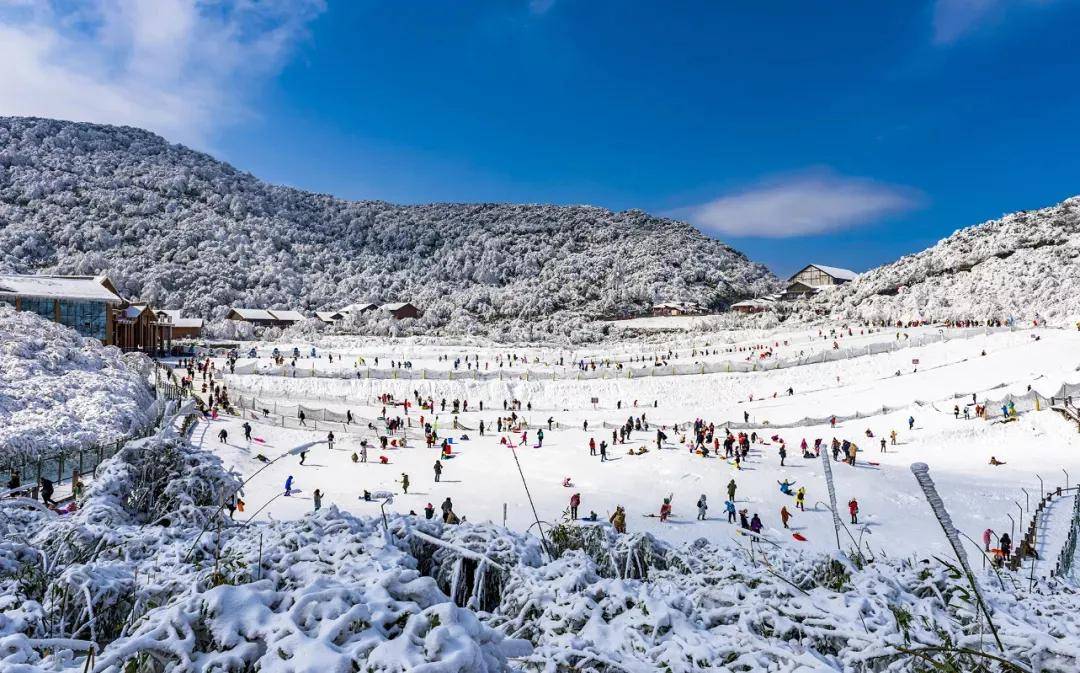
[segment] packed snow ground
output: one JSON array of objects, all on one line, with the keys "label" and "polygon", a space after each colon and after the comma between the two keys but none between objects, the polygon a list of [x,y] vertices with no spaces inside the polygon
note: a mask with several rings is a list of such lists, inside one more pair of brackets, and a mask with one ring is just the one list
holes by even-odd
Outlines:
[{"label": "packed snow ground", "polygon": [[[1030,515],[1015,508],[1026,488],[1034,505],[1039,493],[1038,473],[1048,489],[1064,483],[1064,469],[1080,480],[1080,434],[1053,411],[1024,411],[1017,420],[1003,424],[1000,409],[991,408],[989,420],[954,418],[953,406],[968,407],[974,392],[981,403],[1034,389],[1047,396],[1080,379],[1080,332],[1042,329],[976,333],[956,331],[956,339],[893,352],[762,372],[625,378],[628,370],[611,367],[611,379],[575,380],[573,362],[589,358],[626,361],[645,353],[647,372],[657,347],[621,344],[600,352],[529,352],[529,367],[565,374],[556,380],[524,380],[524,366],[508,367],[502,381],[291,378],[256,374],[225,377],[233,395],[257,395],[262,404],[320,406],[366,419],[338,435],[333,451],[325,446],[326,429],[297,428],[295,418],[246,413],[258,442],[244,442],[239,419],[227,416],[198,425],[194,439],[246,477],[263,470],[245,489],[249,510],[259,519],[297,519],[310,512],[315,488],[325,493],[325,502],[362,515],[378,515],[380,503],[361,500],[362,491],[395,493],[389,511],[418,513],[450,496],[456,512],[472,521],[502,522],[504,502],[508,527],[523,532],[535,522],[512,453],[499,439],[520,443],[521,435],[493,431],[503,400],[522,400],[522,415],[532,426],[517,455],[542,522],[562,521],[572,493],[581,493],[580,517],[596,511],[602,526],[618,504],[626,507],[630,531],[645,531],[675,543],[703,538],[729,545],[737,534],[722,512],[729,479],[737,483],[736,506],[761,516],[767,537],[788,548],[822,551],[836,547],[820,459],[801,458],[800,441],[849,439],[861,447],[856,467],[832,463],[842,518],[848,520],[846,503],[854,496],[860,506],[859,525],[849,527],[853,537],[892,556],[948,554],[947,543],[911,476],[910,463],[927,462],[958,527],[977,541],[985,528],[1020,535]],[[381,393],[410,400],[415,389],[425,398],[468,399],[470,411],[457,416],[464,430],[453,430],[450,412],[435,412],[440,435],[454,437],[454,457],[445,461],[441,482],[432,481],[438,450],[424,448],[419,420],[432,421],[432,413],[390,406],[386,413],[411,421],[407,448],[377,449],[377,433],[365,425],[382,414]],[[478,356],[481,367],[516,350],[453,348],[397,342],[363,348],[331,342],[316,344],[318,359],[300,358],[298,366],[361,369],[392,360],[452,369],[454,354]],[[778,359],[833,346],[813,328],[753,336],[723,335],[673,345],[679,362],[760,357],[738,348],[763,345]],[[763,442],[752,446],[749,460],[738,471],[727,459],[695,456],[670,426],[694,421],[742,423],[744,411]],[[633,433],[627,443],[611,447],[606,463],[588,454],[588,439],[613,441],[611,428],[644,413],[652,430]],[[778,481],[787,479],[807,488],[807,510],[797,512],[792,498],[779,493]],[[896,340],[897,329],[859,335],[857,327],[843,345]],[[668,494],[673,495],[674,515],[667,523],[651,517]],[[363,438],[372,443],[367,464],[350,460]],[[793,514],[792,531],[783,530],[778,513],[783,505]],[[916,339],[937,329],[903,329],[900,339]],[[695,502],[707,495],[707,519],[697,522]],[[881,453],[879,441],[895,429],[899,441]],[[660,451],[655,447],[655,428],[665,426],[668,439]],[[299,493],[285,498],[282,485],[290,474]],[[787,460],[780,467],[776,434],[787,443]],[[865,417],[840,421],[834,430],[825,419],[858,413]],[[277,344],[288,354],[294,345],[307,355],[311,344]],[[401,473],[410,475],[409,494],[401,494]],[[299,465],[298,447],[310,446],[304,465]],[[545,428],[543,447],[536,447],[536,429]],[[489,429],[483,438],[476,431],[482,418]],[[226,444],[216,439],[221,428],[229,431]],[[650,450],[643,455],[626,455],[641,446]],[[255,455],[275,460],[267,467]],[[1006,465],[990,466],[991,455]],[[793,530],[808,540],[794,541]],[[342,358],[329,363],[327,352]]]}]

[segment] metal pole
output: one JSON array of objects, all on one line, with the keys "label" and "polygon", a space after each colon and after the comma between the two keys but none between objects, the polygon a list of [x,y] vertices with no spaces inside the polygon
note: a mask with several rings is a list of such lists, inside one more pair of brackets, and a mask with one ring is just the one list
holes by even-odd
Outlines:
[{"label": "metal pole", "polygon": [[[1006,515],[1010,520],[1011,524],[1010,533],[1010,539],[1015,539],[1015,520],[1010,514],[1006,513]],[[999,545],[1000,547],[1000,542]]]},{"label": "metal pole", "polygon": [[520,474],[523,484],[533,512],[537,527],[541,537],[544,549],[548,554],[549,558],[553,558],[553,556],[544,533],[530,492],[528,488],[524,473],[517,455],[515,447],[510,447]]},{"label": "metal pole", "polygon": [[1062,470],[1064,474],[1065,472],[1065,487],[1067,491],[1069,487],[1069,474],[1063,467]]},{"label": "metal pole", "polygon": [[1026,489],[1022,488],[1021,489],[1025,496],[1025,504],[1026,506],[1025,511],[1030,511],[1030,497]]},{"label": "metal pole", "polygon": [[1016,501],[1014,501],[1014,504],[1016,504],[1020,513],[1019,522],[1019,526],[1023,531],[1023,511],[1024,511],[1020,504]]},{"label": "metal pole", "polygon": [[1040,475],[1036,474],[1036,476],[1038,479],[1040,483],[1040,499],[1044,498],[1045,497],[1044,488],[1044,483],[1042,478]]}]

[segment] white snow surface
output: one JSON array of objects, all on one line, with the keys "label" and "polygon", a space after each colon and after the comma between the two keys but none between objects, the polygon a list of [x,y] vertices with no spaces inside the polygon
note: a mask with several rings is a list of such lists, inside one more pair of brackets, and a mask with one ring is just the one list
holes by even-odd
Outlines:
[{"label": "white snow surface", "polygon": [[[737,505],[761,516],[767,536],[785,546],[825,551],[836,547],[831,516],[818,501],[826,500],[820,463],[801,458],[800,441],[847,439],[861,447],[856,466],[833,465],[842,511],[853,496],[861,506],[860,524],[852,532],[892,555],[951,553],[907,466],[926,461],[958,528],[976,540],[987,527],[998,533],[1025,528],[1031,513],[1015,511],[1024,487],[1037,501],[1040,474],[1047,489],[1065,484],[1063,469],[1080,479],[1080,440],[1075,427],[1047,408],[1045,398],[1067,391],[1080,394],[1080,331],[1059,329],[945,330],[950,339],[873,355],[861,355],[874,344],[914,343],[940,334],[936,327],[817,335],[817,328],[778,331],[739,342],[737,334],[716,334],[678,341],[674,368],[653,366],[656,347],[628,342],[590,351],[496,348],[335,339],[317,343],[317,358],[301,357],[295,369],[344,374],[345,378],[297,377],[267,374],[224,375],[234,400],[244,399],[243,419],[228,416],[196,425],[194,440],[246,475],[264,467],[255,456],[284,457],[264,470],[250,489],[260,503],[272,500],[290,474],[304,495],[274,498],[260,517],[299,518],[312,506],[307,494],[319,487],[328,502],[359,514],[376,515],[379,504],[361,501],[362,490],[397,492],[387,510],[408,513],[451,497],[459,515],[501,523],[506,502],[508,526],[522,531],[535,522],[511,453],[500,440],[519,445],[522,434],[494,431],[504,400],[522,400],[520,416],[529,422],[528,441],[516,449],[541,521],[560,521],[573,492],[582,494],[581,517],[594,509],[603,520],[620,504],[630,513],[629,526],[673,542],[728,541],[734,533],[722,514],[728,481],[737,481]],[[727,459],[693,456],[686,426],[697,418],[717,424],[721,443],[725,425],[760,435],[739,471]],[[588,440],[612,442],[613,428],[644,413],[651,428],[610,449],[607,463],[589,455]],[[438,450],[423,448],[420,416],[455,442],[439,484],[431,481]],[[384,411],[407,422],[408,448],[377,449]],[[388,392],[399,402],[415,392],[448,402],[447,411],[430,412],[381,404],[377,397]],[[758,372],[695,374],[697,367],[748,362],[764,365],[786,359],[796,365]],[[788,479],[807,488],[807,512],[795,512],[792,498],[779,493],[777,482]],[[834,342],[852,354],[843,360],[797,365],[798,360],[834,352]],[[502,380],[479,380],[454,358],[478,357],[484,378],[501,371]],[[674,494],[675,516],[667,524],[651,518],[666,495]],[[780,524],[779,511],[785,505],[794,516],[792,526],[809,540],[796,543]],[[1014,398],[1020,418],[1004,424],[1001,406]],[[695,522],[695,503],[704,493],[709,505],[707,520]],[[351,462],[361,440],[370,442],[368,464]],[[453,399],[470,400],[469,412],[457,414],[459,430],[450,411]],[[600,369],[581,373],[570,363],[595,357]],[[974,418],[971,394],[988,407],[987,420]],[[311,345],[282,342],[282,351],[309,353]],[[899,440],[882,452],[878,443],[895,429]],[[256,441],[244,442],[240,423],[251,423]],[[295,447],[314,441],[302,467]],[[657,451],[655,428],[664,427],[669,440]],[[400,494],[401,473],[410,475],[410,493]],[[408,360],[414,369],[391,369],[390,362]],[[785,467],[779,467],[779,441],[786,442]],[[338,436],[333,451],[324,444],[329,430]],[[765,346],[773,354],[762,361],[756,346]],[[536,429],[545,429],[543,447],[537,447]],[[307,415],[306,427],[297,426],[301,406]],[[221,428],[229,431],[226,444],[216,440]],[[954,405],[972,416],[954,418]],[[486,437],[478,436],[479,421],[485,421]],[[343,425],[348,410],[358,422]],[[261,364],[270,345],[260,344]],[[650,449],[643,455],[626,455],[642,447]],[[1035,412],[1034,392],[1044,396]],[[989,466],[991,455],[1007,464]],[[632,359],[647,352],[645,364]],[[254,362],[240,359],[238,369]]]}]

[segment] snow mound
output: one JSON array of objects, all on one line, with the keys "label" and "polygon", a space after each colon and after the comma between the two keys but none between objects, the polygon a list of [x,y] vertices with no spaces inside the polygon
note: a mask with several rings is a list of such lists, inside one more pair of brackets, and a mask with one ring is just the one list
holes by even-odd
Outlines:
[{"label": "snow mound", "polygon": [[46,320],[30,312],[18,312],[5,305],[0,305],[0,405],[0,461],[19,455],[34,456],[70,447],[88,446],[113,440],[142,427],[152,420],[149,413],[154,401],[150,385],[139,372],[128,365],[118,349],[102,346],[97,340],[84,338],[69,328]]},{"label": "snow mound", "polygon": [[1055,326],[1071,326],[1080,320],[1080,197],[1074,197],[1053,206],[1033,211],[1023,211],[958,231],[929,249],[864,273],[851,282],[822,294],[810,303],[812,308],[828,307],[836,317],[870,320],[975,320],[1015,318],[1020,321],[1045,320]]}]

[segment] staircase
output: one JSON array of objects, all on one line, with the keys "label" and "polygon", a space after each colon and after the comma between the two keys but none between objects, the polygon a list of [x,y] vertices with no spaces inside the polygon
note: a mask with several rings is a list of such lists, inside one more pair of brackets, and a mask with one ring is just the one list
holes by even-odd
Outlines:
[{"label": "staircase", "polygon": [[1080,410],[1075,404],[1072,396],[1062,398],[1050,397],[1051,409],[1060,413],[1067,419],[1077,424],[1078,433],[1080,430]]}]

